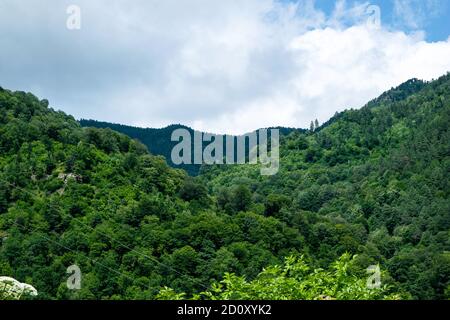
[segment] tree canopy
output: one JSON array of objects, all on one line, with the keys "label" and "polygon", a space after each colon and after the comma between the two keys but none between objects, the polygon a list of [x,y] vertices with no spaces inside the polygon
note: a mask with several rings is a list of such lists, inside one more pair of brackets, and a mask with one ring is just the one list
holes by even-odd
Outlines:
[{"label": "tree canopy", "polygon": [[[144,144],[112,129],[83,127],[70,115],[51,109],[47,100],[40,100],[31,94],[0,89],[0,276],[12,277],[37,289],[39,299],[163,299],[171,298],[238,299],[450,299],[450,178],[450,74],[428,83],[414,79],[389,91],[360,109],[341,112],[315,130],[286,130],[280,139],[280,172],[273,176],[261,176],[257,166],[202,166],[197,177],[189,177],[185,171],[170,167],[161,155],[149,153]],[[378,290],[367,289],[367,267],[380,265],[382,287]],[[81,289],[72,291],[67,285],[67,267],[77,265],[81,271]]]}]

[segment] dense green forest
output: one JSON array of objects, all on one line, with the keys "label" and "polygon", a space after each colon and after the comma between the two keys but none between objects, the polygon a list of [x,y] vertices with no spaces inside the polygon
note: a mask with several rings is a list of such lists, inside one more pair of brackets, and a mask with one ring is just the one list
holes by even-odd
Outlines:
[{"label": "dense green forest", "polygon": [[171,136],[173,131],[182,128],[187,130],[193,135],[194,129],[181,125],[171,125],[164,128],[142,128],[93,120],[80,119],[79,122],[82,127],[92,127],[106,129],[110,129],[124,134],[143,143],[152,154],[164,156],[168,164],[173,167],[185,170],[189,175],[194,176],[198,175],[201,165],[193,164],[187,164],[175,165],[171,160],[171,152],[173,148],[178,142],[171,142]]},{"label": "dense green forest", "polygon": [[[38,99],[29,93],[0,90],[0,276],[9,276],[33,286],[39,293],[37,299],[338,299],[450,299],[450,186],[450,74],[428,83],[413,79],[387,92],[361,109],[342,112],[314,131],[294,130],[281,137],[280,173],[273,176],[261,176],[257,166],[203,166],[198,177],[192,177],[182,170],[171,168],[162,156],[149,154],[145,145],[113,130],[83,127],[72,117],[49,108],[48,101]],[[66,268],[72,265],[78,265],[82,273],[81,290],[68,290]],[[378,290],[366,287],[367,268],[372,265],[380,265],[382,285]]]},{"label": "dense green forest", "polygon": [[[178,144],[178,141],[171,141],[172,132],[178,129],[186,129],[193,135],[194,131],[192,128],[182,125],[172,125],[162,128],[142,128],[94,120],[81,119],[79,122],[82,127],[90,127],[106,129],[110,129],[124,134],[143,143],[152,154],[164,156],[168,164],[173,167],[185,170],[190,176],[197,176],[202,166],[198,164],[183,164],[177,165],[172,162],[171,156],[171,152],[174,146]],[[281,135],[287,135],[295,131],[304,132],[307,130],[282,127],[277,127]],[[204,143],[204,148],[208,143]],[[200,134],[204,134],[202,131]]]}]

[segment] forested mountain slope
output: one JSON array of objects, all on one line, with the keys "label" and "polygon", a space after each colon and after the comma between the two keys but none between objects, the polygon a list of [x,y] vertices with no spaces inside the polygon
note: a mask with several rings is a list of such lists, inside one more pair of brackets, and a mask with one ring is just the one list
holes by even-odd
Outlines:
[{"label": "forested mountain slope", "polygon": [[[266,266],[282,262],[287,255],[298,256],[307,247],[299,231],[278,220],[246,210],[236,214],[229,214],[217,208],[215,196],[209,194],[201,183],[187,176],[183,171],[170,168],[162,158],[148,154],[143,145],[109,129],[82,128],[72,117],[48,108],[48,100],[40,101],[31,94],[0,89],[0,275],[11,277],[36,288],[40,299],[149,299],[167,297],[167,291],[159,292],[166,286],[191,295],[210,289],[213,282],[221,279],[227,271],[253,280]],[[350,273],[339,273],[339,283],[348,283],[347,298],[382,298],[396,288],[386,288],[368,292],[367,288],[359,286],[366,280],[358,280]],[[67,283],[69,275],[65,272],[69,266],[71,270],[81,269],[81,290],[69,290]],[[244,199],[238,188],[230,204],[238,211]],[[319,286],[319,292],[338,292],[331,287],[326,291]],[[314,266],[314,262],[308,257],[306,261]],[[0,298],[11,296],[0,292]]]},{"label": "forested mountain slope", "polygon": [[177,129],[186,129],[193,135],[194,130],[186,126],[180,125],[173,125],[162,128],[141,128],[93,120],[80,119],[80,123],[82,127],[88,127],[110,129],[124,134],[143,143],[152,154],[164,156],[168,164],[173,167],[185,170],[185,171],[194,176],[198,174],[201,165],[189,164],[174,165],[171,160],[171,152],[173,148],[178,142],[172,142],[171,139],[172,132]]},{"label": "forested mountain slope", "polygon": [[[143,143],[152,154],[164,156],[169,165],[175,168],[185,170],[189,175],[194,176],[198,175],[201,167],[199,164],[185,164],[175,165],[171,159],[171,152],[175,145],[179,143],[178,141],[171,141],[172,132],[178,129],[187,129],[193,137],[194,130],[191,128],[180,124],[172,125],[162,128],[142,128],[107,122],[92,120],[81,119],[79,122],[82,127],[104,128],[103,129],[108,128],[126,135]],[[295,131],[303,132],[306,130],[282,127],[279,127],[280,134],[287,135]],[[207,145],[205,142],[204,147]]]},{"label": "forested mountain slope", "polygon": [[[30,284],[39,291],[38,298],[129,299],[176,298],[201,294],[205,297],[342,299],[393,298],[445,299],[449,297],[450,247],[449,159],[450,79],[449,75],[430,83],[411,81],[360,110],[351,110],[339,114],[316,132],[294,132],[281,139],[280,173],[270,177],[259,176],[259,168],[251,165],[204,167],[199,178],[190,177],[183,171],[170,168],[161,157],[150,155],[142,144],[109,129],[82,128],[73,118],[49,108],[46,100],[40,101],[31,94],[0,89],[0,274]],[[380,263],[383,288],[373,292],[364,286],[367,267]],[[72,265],[80,266],[82,282],[81,290],[68,290],[66,268]],[[223,288],[210,284],[222,280]]]},{"label": "forested mountain slope", "polygon": [[218,203],[225,211],[229,211],[229,194],[238,184],[247,190],[253,206],[259,214],[276,218],[302,234],[309,253],[320,265],[325,266],[344,252],[358,254],[357,259],[362,266],[379,262],[401,286],[415,297],[423,299],[449,297],[450,253],[450,131],[450,74],[428,84],[418,80],[411,80],[376,99],[360,110],[348,110],[337,115],[316,132],[303,134],[293,133],[281,141],[280,173],[271,177],[264,177],[259,174],[259,168],[248,166],[222,166],[205,168],[202,178],[212,192],[217,195]]}]

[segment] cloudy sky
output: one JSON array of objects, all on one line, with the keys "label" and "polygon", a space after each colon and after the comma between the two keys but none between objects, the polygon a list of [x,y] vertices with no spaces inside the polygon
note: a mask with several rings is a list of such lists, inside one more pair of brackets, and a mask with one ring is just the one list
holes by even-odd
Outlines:
[{"label": "cloudy sky", "polygon": [[[200,130],[218,133],[241,133],[268,126],[308,127],[311,120],[327,121],[335,112],[350,108],[358,108],[384,91],[413,77],[430,80],[450,71],[450,2],[446,0],[378,0],[366,1],[302,0],[298,1],[254,0],[25,0],[0,0],[0,86],[14,90],[30,91],[41,98],[47,98],[52,106],[80,118],[89,118],[145,127],[160,127],[173,123],[182,123]],[[67,7],[75,4],[81,9],[81,30],[67,29]]]}]

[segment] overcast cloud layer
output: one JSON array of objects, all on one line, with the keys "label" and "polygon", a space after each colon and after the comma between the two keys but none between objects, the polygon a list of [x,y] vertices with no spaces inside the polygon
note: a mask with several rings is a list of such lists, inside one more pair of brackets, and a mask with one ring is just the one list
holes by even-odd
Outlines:
[{"label": "overcast cloud layer", "polygon": [[[42,98],[48,98],[52,106],[80,118],[90,118],[146,127],[159,127],[174,123],[182,123],[200,130],[219,133],[241,133],[268,126],[308,127],[311,120],[318,118],[320,122],[328,120],[334,113],[351,107],[358,108],[384,91],[413,77],[430,80],[450,71],[450,41],[427,43],[423,32],[405,33],[390,26],[377,26],[369,3],[364,2],[351,6],[340,0],[331,17],[314,8],[313,1],[301,1],[297,4],[270,0],[208,0],[120,1],[116,0],[66,1],[38,0],[32,1],[0,0],[0,85],[10,89],[30,91]],[[81,7],[81,30],[66,30],[66,8],[71,3]],[[411,25],[415,20],[410,1],[397,0],[396,14]]]}]

